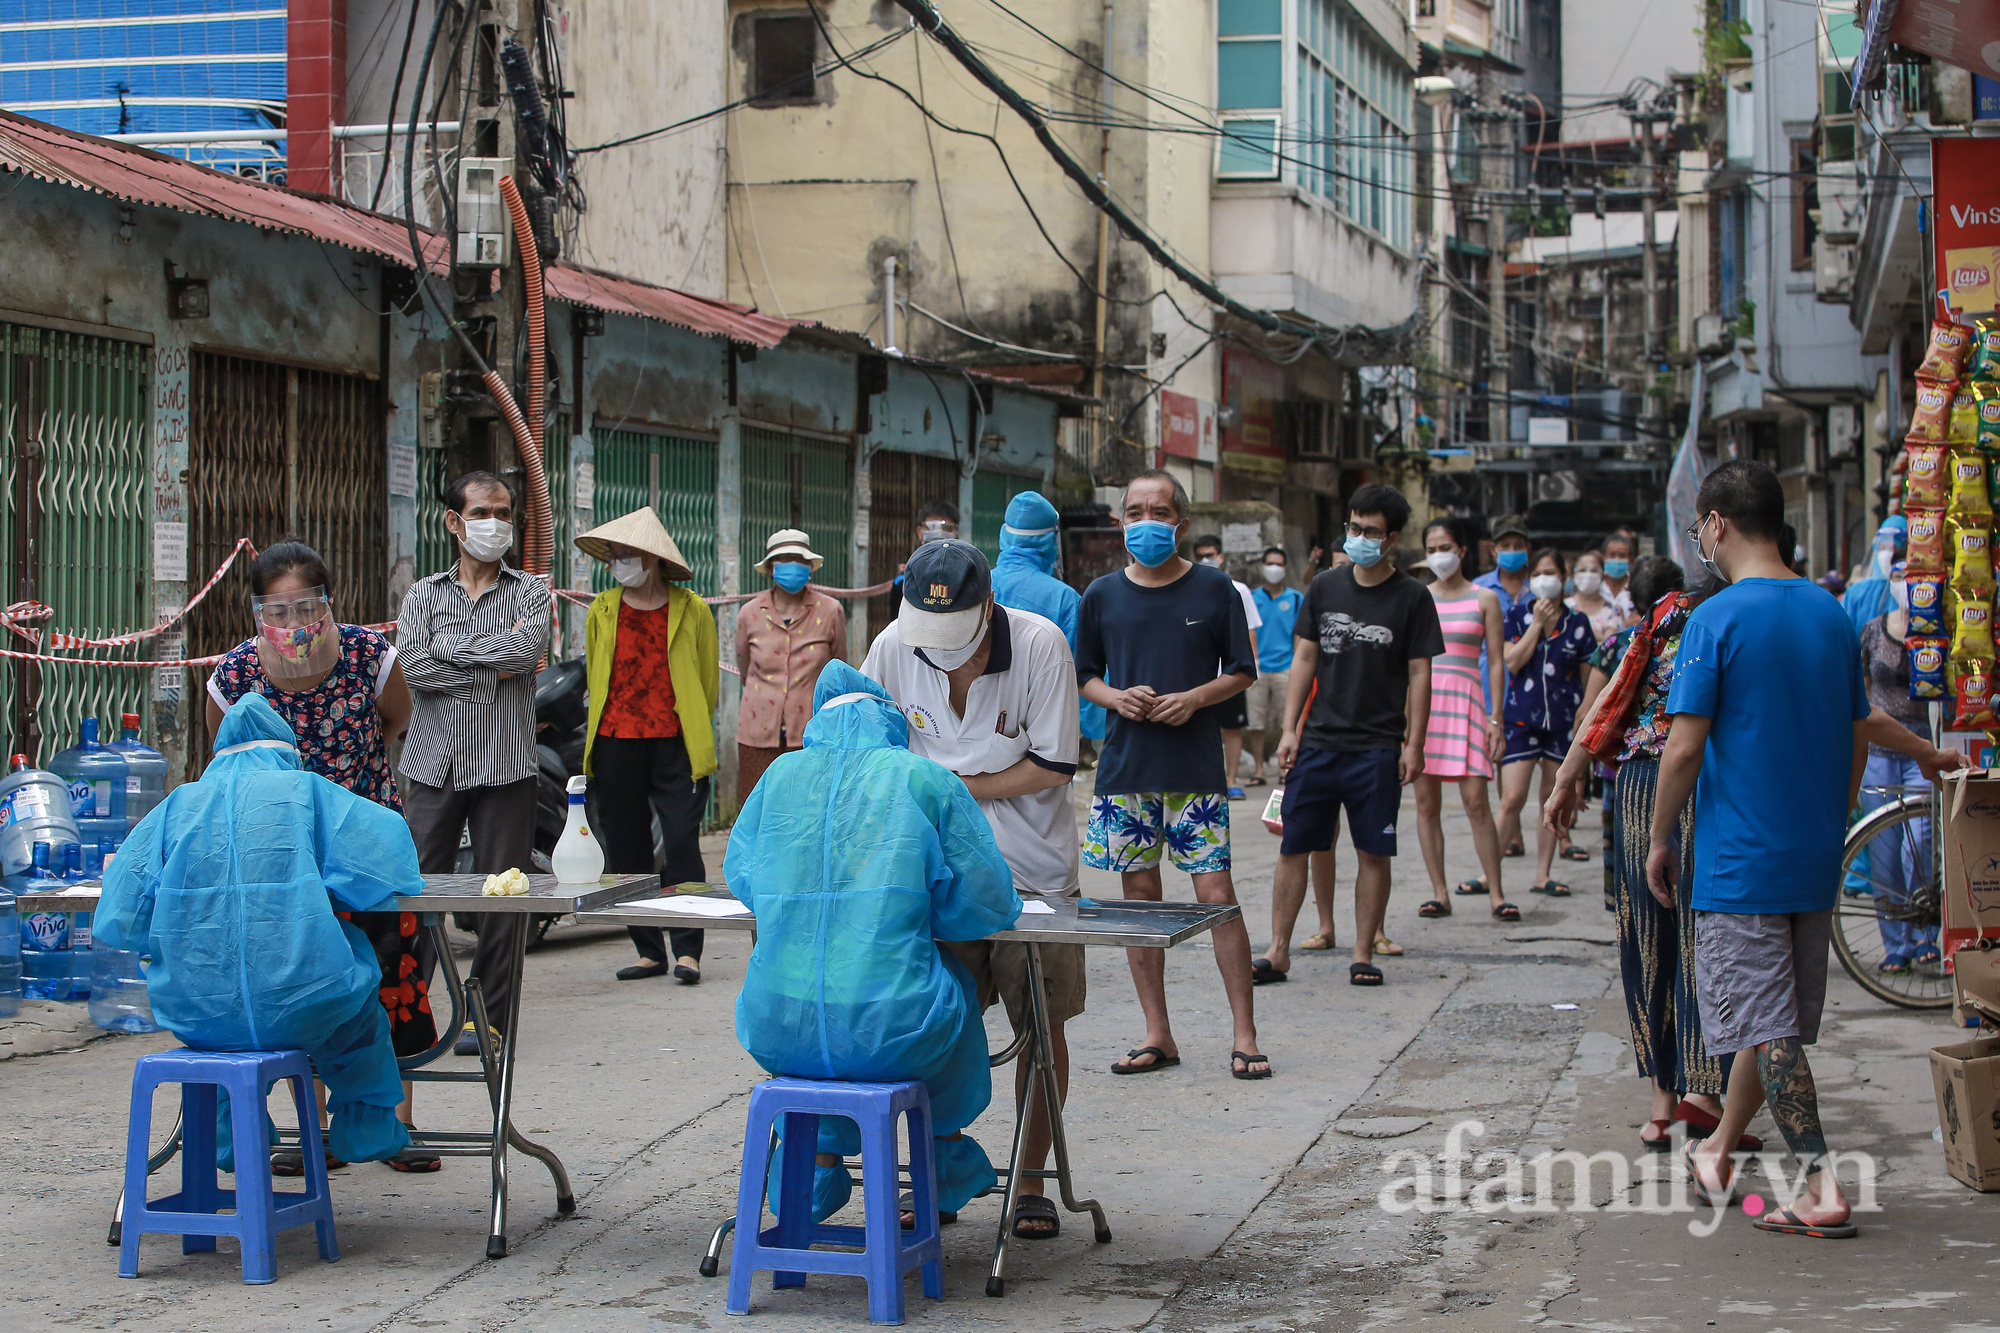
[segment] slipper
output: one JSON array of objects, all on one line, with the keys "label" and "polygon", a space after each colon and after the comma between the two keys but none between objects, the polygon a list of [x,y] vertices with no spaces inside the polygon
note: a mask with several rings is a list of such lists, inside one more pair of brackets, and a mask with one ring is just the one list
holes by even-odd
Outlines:
[{"label": "slipper", "polygon": [[441,1170],[442,1162],[440,1154],[411,1145],[384,1160],[385,1165],[401,1173],[431,1173]]},{"label": "slipper", "polygon": [[1670,1150],[1671,1144],[1670,1137],[1672,1121],[1668,1119],[1653,1119],[1648,1122],[1648,1127],[1655,1129],[1660,1137],[1647,1139],[1644,1134],[1640,1134],[1640,1143],[1645,1151],[1656,1153],[1664,1153]]},{"label": "slipper", "polygon": [[1519,842],[1510,843],[1503,853],[1503,857],[1510,858],[1516,858],[1525,856],[1525,849],[1523,844]]},{"label": "slipper", "polygon": [[1350,963],[1350,984],[1358,986],[1379,986],[1383,984],[1383,974],[1380,969],[1370,963]]},{"label": "slipper", "polygon": [[1820,1239],[1842,1239],[1858,1236],[1858,1228],[1849,1220],[1836,1223],[1808,1224],[1801,1221],[1792,1207],[1779,1207],[1753,1220],[1755,1229],[1786,1235],[1799,1235]]},{"label": "slipper", "polygon": [[1378,934],[1374,944],[1373,952],[1392,957],[1402,956],[1405,952],[1404,947],[1385,936]]},{"label": "slipper", "polygon": [[1521,921],[1521,914],[1517,905],[1510,902],[1503,902],[1492,909],[1493,918],[1502,922],[1512,923]]},{"label": "slipper", "polygon": [[1245,780],[1241,785],[1246,788],[1267,786],[1266,780],[1260,777],[1255,777]]},{"label": "slipper", "polygon": [[1681,1162],[1688,1176],[1692,1192],[1698,1201],[1718,1209],[1725,1209],[1733,1202],[1736,1183],[1733,1161],[1721,1188],[1720,1195],[1705,1185],[1696,1167],[1693,1156],[1697,1141],[1689,1139],[1681,1153]]},{"label": "slipper", "polygon": [[1264,985],[1288,981],[1288,972],[1275,969],[1268,959],[1260,957],[1253,960],[1253,985]]},{"label": "slipper", "polygon": [[[296,1149],[281,1149],[270,1154],[270,1169],[273,1176],[292,1177],[302,1177],[304,1173],[303,1154]],[[345,1160],[339,1159],[329,1152],[324,1155],[328,1171],[345,1168],[348,1164]]]},{"label": "slipper", "polygon": [[1942,961],[1940,952],[1935,946],[1926,946],[1919,950],[1912,960],[1913,966],[1936,966]]},{"label": "slipper", "polygon": [[1230,800],[1242,800],[1246,799],[1246,794],[1243,787],[1239,786],[1230,786],[1227,790],[1227,798]]},{"label": "slipper", "polygon": [[[1129,1050],[1124,1063],[1114,1063],[1110,1068],[1112,1073],[1118,1075],[1136,1075],[1177,1066],[1181,1063],[1180,1057],[1168,1055],[1154,1045]],[[1136,1058],[1149,1055],[1154,1058],[1151,1063],[1141,1065],[1130,1063]]]},{"label": "slipper", "polygon": [[[1239,1051],[1232,1051],[1231,1060],[1232,1077],[1241,1080],[1258,1080],[1271,1078],[1272,1073],[1267,1056],[1260,1054],[1250,1054]],[[1244,1069],[1240,1071],[1235,1068],[1236,1061],[1243,1061]],[[1263,1066],[1261,1072],[1255,1068],[1259,1065]]]},{"label": "slipper", "polygon": [[[1042,1195],[1023,1195],[1017,1198],[1011,1233],[1016,1237],[1028,1240],[1052,1239],[1059,1236],[1061,1228],[1060,1215],[1053,1202]],[[1047,1223],[1046,1228],[1023,1230],[1023,1222]]]},{"label": "slipper", "polygon": [[676,965],[673,970],[674,975],[681,984],[690,986],[699,984],[701,977],[700,970],[682,965]]},{"label": "slipper", "polygon": [[1306,941],[1300,946],[1303,951],[1330,951],[1336,947],[1334,936],[1328,932],[1318,932],[1308,937]]},{"label": "slipper", "polygon": [[1460,882],[1454,889],[1455,894],[1463,896],[1488,895],[1488,890],[1482,878],[1473,878]]},{"label": "slipper", "polygon": [[1530,888],[1530,893],[1543,894],[1558,898],[1565,898],[1573,896],[1569,886],[1551,879]]},{"label": "slipper", "polygon": [[646,962],[625,967],[615,972],[616,979],[623,981],[649,979],[667,975],[670,969],[666,961],[656,962]]},{"label": "slipper", "polygon": [[[915,1219],[913,1210],[914,1204],[914,1194],[906,1193],[900,1196],[898,1203],[900,1214],[900,1230],[913,1232]],[[937,1215],[940,1227],[957,1223],[958,1213],[941,1211]]]},{"label": "slipper", "polygon": [[1417,913],[1420,918],[1429,919],[1435,919],[1448,917],[1452,915],[1452,909],[1448,901],[1433,899],[1424,901],[1419,907]]},{"label": "slipper", "polygon": [[1592,858],[1592,854],[1580,846],[1572,844],[1559,850],[1559,854],[1563,859],[1575,862],[1589,862]]}]

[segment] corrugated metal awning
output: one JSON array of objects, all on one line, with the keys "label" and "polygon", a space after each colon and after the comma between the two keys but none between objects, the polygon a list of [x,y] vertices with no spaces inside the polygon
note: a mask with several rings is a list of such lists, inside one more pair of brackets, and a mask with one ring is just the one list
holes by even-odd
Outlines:
[{"label": "corrugated metal awning", "polygon": [[545,275],[550,298],[607,312],[657,320],[711,336],[719,336],[765,348],[774,347],[792,330],[805,326],[805,322],[766,315],[729,302],[710,299],[574,265],[558,264]]}]

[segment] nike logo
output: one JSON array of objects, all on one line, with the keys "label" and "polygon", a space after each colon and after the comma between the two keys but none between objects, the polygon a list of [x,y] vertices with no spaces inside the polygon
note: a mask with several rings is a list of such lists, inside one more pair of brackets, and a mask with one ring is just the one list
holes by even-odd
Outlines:
[{"label": "nike logo", "polygon": [[1188,626],[1196,626],[1202,623],[1199,619],[1187,619],[1184,623]]}]

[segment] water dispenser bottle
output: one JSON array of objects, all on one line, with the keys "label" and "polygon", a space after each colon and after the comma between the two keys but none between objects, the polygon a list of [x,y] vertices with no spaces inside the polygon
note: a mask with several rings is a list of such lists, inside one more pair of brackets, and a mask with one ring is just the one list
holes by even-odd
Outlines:
[{"label": "water dispenser bottle", "polygon": [[[66,1000],[72,997],[73,967],[70,951],[71,914],[60,912],[31,912],[21,914],[19,934],[24,997],[47,1000]],[[62,882],[50,869],[51,844],[37,841],[33,847],[31,864],[22,876],[10,876],[8,886],[15,893],[60,889]]]},{"label": "water dispenser bottle", "polygon": [[128,766],[122,754],[98,742],[98,719],[84,718],[81,723],[79,744],[52,757],[50,769],[66,781],[81,842],[97,842],[106,838],[121,844],[127,831],[126,808]]},{"label": "water dispenser bottle", "polygon": [[151,1011],[146,978],[150,960],[133,951],[108,949],[100,944],[91,949],[89,1016],[92,1023],[105,1030],[134,1033],[159,1031],[159,1026]]},{"label": "water dispenser bottle", "polygon": [[72,810],[67,783],[59,775],[32,767],[26,755],[13,755],[8,776],[0,780],[0,876],[24,876],[32,863],[33,845],[41,841],[53,846],[81,841]]},{"label": "water dispenser bottle", "polygon": [[18,1012],[22,991],[21,956],[21,932],[14,894],[0,886],[0,1018],[10,1017]]},{"label": "water dispenser bottle", "polygon": [[134,713],[124,713],[121,719],[121,738],[109,747],[127,762],[126,801],[126,818],[128,830],[165,799],[169,764],[163,754],[140,741],[138,735],[140,716]]}]

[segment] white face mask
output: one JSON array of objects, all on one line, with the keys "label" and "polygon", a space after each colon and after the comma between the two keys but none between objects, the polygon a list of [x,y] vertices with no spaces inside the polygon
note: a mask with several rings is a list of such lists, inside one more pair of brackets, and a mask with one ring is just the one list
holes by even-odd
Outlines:
[{"label": "white face mask", "polygon": [[947,672],[956,670],[970,660],[985,641],[988,627],[982,626],[979,634],[966,646],[958,650],[924,649],[924,655],[933,665]]},{"label": "white face mask", "polygon": [[1223,559],[1219,554],[1200,557],[1198,563],[1218,568],[1223,566]]},{"label": "white face mask", "polygon": [[1276,585],[1284,582],[1287,570],[1285,565],[1268,563],[1262,566],[1262,575],[1266,583]]},{"label": "white face mask", "polygon": [[1577,570],[1574,579],[1577,591],[1586,594],[1597,594],[1603,585],[1604,575],[1600,570]]},{"label": "white face mask", "polygon": [[1458,573],[1462,563],[1461,558],[1457,553],[1450,551],[1438,551],[1427,554],[1426,563],[1436,577],[1441,580],[1448,580]]},{"label": "white face mask", "polygon": [[610,562],[610,571],[614,579],[623,586],[629,588],[639,587],[647,581],[648,573],[641,558],[634,557],[614,560]]},{"label": "white face mask", "polygon": [[513,547],[514,532],[511,524],[502,520],[486,518],[463,520],[464,534],[459,540],[466,554],[478,562],[490,562],[499,560]]},{"label": "white face mask", "polygon": [[1546,600],[1553,600],[1562,594],[1564,581],[1561,576],[1545,574],[1532,577],[1529,582],[1530,590],[1535,597]]}]

